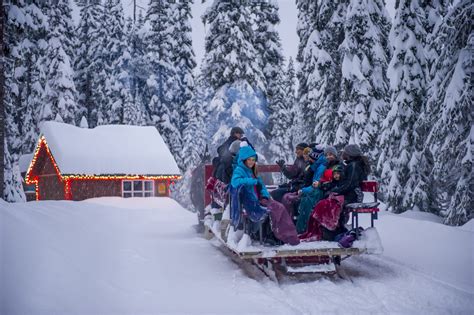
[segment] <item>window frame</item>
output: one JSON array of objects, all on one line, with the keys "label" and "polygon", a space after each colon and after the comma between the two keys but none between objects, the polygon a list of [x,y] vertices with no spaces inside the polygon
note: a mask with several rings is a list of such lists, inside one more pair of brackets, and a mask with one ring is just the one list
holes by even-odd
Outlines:
[{"label": "window frame", "polygon": [[[122,180],[121,186],[122,198],[132,198],[132,197],[141,198],[155,197],[155,181],[153,180],[143,179],[133,180],[125,179],[127,180]],[[135,187],[134,182],[142,182],[142,189],[140,190],[136,190],[135,192],[134,185]],[[130,182],[131,190],[124,190],[124,186],[126,182]],[[151,182],[151,190],[146,190],[145,187],[145,182]],[[143,195],[141,196],[135,196],[135,193],[140,193]],[[150,196],[146,196],[147,192],[152,194]],[[125,196],[125,194],[130,194],[130,196],[126,197]]]}]

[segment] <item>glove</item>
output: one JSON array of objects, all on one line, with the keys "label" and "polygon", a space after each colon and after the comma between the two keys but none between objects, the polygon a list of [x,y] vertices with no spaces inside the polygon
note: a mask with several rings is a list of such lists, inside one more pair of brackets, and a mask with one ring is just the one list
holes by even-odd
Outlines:
[{"label": "glove", "polygon": [[283,168],[285,164],[285,161],[283,160],[278,160],[277,159],[276,164],[280,166],[280,168]]}]

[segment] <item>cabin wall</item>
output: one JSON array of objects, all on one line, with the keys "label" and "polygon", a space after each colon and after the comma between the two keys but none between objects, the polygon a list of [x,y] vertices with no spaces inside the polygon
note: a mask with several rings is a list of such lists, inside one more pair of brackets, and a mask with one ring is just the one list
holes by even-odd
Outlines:
[{"label": "cabin wall", "polygon": [[64,200],[64,184],[57,175],[43,175],[39,177],[38,181],[39,189],[39,200]]},{"label": "cabin wall", "polygon": [[72,196],[72,200],[82,200],[92,198],[108,196],[122,196],[121,185],[121,180],[71,180],[70,185]]},{"label": "cabin wall", "polygon": [[[82,200],[90,198],[102,197],[107,196],[122,196],[122,180],[121,179],[117,180],[70,180],[70,187],[72,196],[72,200]],[[154,180],[155,183],[154,188],[155,196],[169,196],[169,189],[167,181],[159,180]]]}]

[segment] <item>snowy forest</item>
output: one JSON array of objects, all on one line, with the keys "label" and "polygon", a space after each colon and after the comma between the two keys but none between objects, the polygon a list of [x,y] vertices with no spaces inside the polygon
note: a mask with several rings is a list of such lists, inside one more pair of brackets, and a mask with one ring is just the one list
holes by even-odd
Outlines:
[{"label": "snowy forest", "polygon": [[395,214],[411,209],[438,214],[448,225],[462,225],[474,217],[473,192],[474,109],[471,101],[474,40],[471,0],[396,0],[394,19],[387,14],[384,0],[295,0],[298,11],[298,53],[295,61],[284,56],[280,37],[276,27],[284,16],[275,0],[206,0],[207,10],[201,18],[206,27],[204,57],[198,69],[191,34],[191,0],[150,0],[147,9],[127,18],[120,0],[75,0],[81,12],[78,22],[72,18],[71,0],[4,0],[2,65],[4,130],[4,199],[13,202],[25,201],[18,162],[21,155],[33,152],[39,135],[39,123],[54,120],[87,128],[108,124],[155,125],[171,150],[184,176],[178,187],[186,195],[186,181],[191,171],[200,160],[207,145],[212,156],[217,146],[227,138],[231,127],[241,126],[266,164],[282,158],[291,164],[295,143],[314,142],[342,147],[349,143],[358,144],[370,159],[373,177],[381,183],[381,197]]}]

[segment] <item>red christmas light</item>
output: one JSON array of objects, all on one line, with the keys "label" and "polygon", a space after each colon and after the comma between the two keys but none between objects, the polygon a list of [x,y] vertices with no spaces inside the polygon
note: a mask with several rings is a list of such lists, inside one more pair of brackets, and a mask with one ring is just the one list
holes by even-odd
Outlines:
[{"label": "red christmas light", "polygon": [[36,200],[39,200],[39,187],[38,176],[32,177],[32,171],[37,159],[42,146],[44,146],[48,156],[51,160],[55,170],[59,178],[65,185],[64,192],[66,200],[72,200],[72,194],[70,184],[72,180],[166,180],[169,187],[170,181],[181,180],[181,175],[157,175],[153,176],[141,175],[66,175],[62,175],[58,166],[51,152],[44,136],[41,136],[36,147],[33,157],[26,174],[26,183],[30,185],[35,184]]}]

